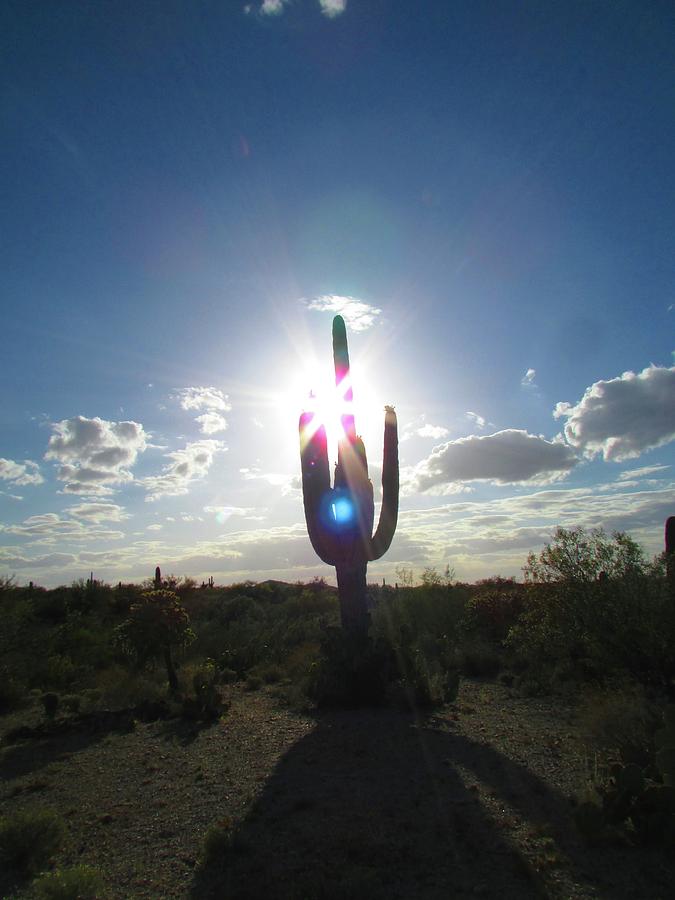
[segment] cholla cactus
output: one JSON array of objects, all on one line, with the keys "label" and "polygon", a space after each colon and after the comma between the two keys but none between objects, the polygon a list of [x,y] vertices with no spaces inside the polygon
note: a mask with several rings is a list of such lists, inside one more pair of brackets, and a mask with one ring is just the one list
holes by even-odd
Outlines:
[{"label": "cholla cactus", "polygon": [[325,426],[310,411],[300,416],[300,440],[304,506],[308,532],[313,548],[323,561],[336,567],[343,629],[351,632],[366,633],[368,624],[366,585],[367,562],[380,558],[390,546],[397,523],[399,482],[397,420],[393,407],[385,407],[383,470],[382,478],[383,498],[378,527],[373,536],[374,510],[373,487],[368,475],[367,457],[363,441],[357,435],[352,408],[353,395],[349,377],[349,361],[345,323],[341,316],[336,316],[333,321],[333,350],[336,384],[342,390],[345,408],[342,418],[343,435],[339,442],[334,484],[331,489]]}]

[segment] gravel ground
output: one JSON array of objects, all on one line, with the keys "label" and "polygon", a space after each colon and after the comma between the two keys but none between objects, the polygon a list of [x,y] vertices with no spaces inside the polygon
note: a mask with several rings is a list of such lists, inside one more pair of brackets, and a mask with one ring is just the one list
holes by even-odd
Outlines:
[{"label": "gravel ground", "polygon": [[[300,715],[283,707],[268,690],[252,693],[229,687],[230,710],[219,722],[201,729],[176,720],[137,724],[132,732],[72,733],[2,745],[0,816],[22,807],[48,807],[59,811],[68,825],[67,842],[54,861],[59,867],[82,863],[101,869],[111,898],[379,898],[549,897],[554,898],[670,898],[675,866],[661,854],[623,846],[587,848],[577,835],[571,819],[572,799],[584,785],[587,767],[572,708],[557,700],[515,697],[504,685],[466,679],[456,703],[426,718],[390,709]],[[218,823],[227,841],[221,866],[199,867],[205,831]],[[18,721],[8,716],[0,722],[1,734]],[[10,896],[30,898],[30,885]]]}]

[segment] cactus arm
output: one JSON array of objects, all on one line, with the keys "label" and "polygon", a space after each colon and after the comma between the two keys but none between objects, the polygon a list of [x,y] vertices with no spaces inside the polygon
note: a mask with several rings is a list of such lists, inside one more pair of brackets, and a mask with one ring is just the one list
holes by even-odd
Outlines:
[{"label": "cactus arm", "polygon": [[372,560],[378,559],[389,549],[397,524],[399,497],[398,435],[397,430],[397,419],[393,407],[385,407],[384,443],[382,483],[383,498],[377,530],[370,543],[368,558]]},{"label": "cactus arm", "polygon": [[303,499],[308,532],[312,546],[319,557],[328,565],[335,565],[334,549],[331,547],[329,535],[321,523],[321,513],[327,497],[331,496],[330,477],[326,432],[323,426],[315,429],[314,416],[310,411],[300,415],[299,429],[300,434]]}]

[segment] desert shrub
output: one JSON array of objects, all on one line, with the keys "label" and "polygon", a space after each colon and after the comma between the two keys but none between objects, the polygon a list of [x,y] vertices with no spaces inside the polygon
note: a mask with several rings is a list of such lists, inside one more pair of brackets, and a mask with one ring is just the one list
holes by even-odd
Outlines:
[{"label": "desert shrub", "polygon": [[76,694],[69,694],[61,697],[61,706],[67,711],[71,713],[78,713],[81,705],[81,697]]},{"label": "desert shrub", "polygon": [[283,670],[288,678],[294,681],[302,682],[306,680],[309,674],[318,661],[320,649],[320,643],[317,639],[316,641],[303,641],[291,649],[283,661]]},{"label": "desert shrub", "polygon": [[104,707],[113,709],[126,708],[150,702],[156,702],[164,698],[166,693],[165,681],[157,672],[134,672],[116,664],[100,671],[96,675],[96,689],[100,698],[100,702]]},{"label": "desert shrub", "polygon": [[523,607],[523,586],[506,579],[491,579],[478,584],[478,589],[467,602],[461,628],[467,634],[492,643],[497,647],[501,646],[506,639],[511,628],[517,623]]},{"label": "desert shrub", "polygon": [[41,700],[44,710],[46,716],[50,721],[54,719],[60,703],[59,695],[53,692],[48,692],[42,695]]},{"label": "desert shrub", "polygon": [[38,900],[101,900],[105,895],[103,880],[99,871],[86,865],[80,865],[69,868],[57,869],[51,873],[43,875],[34,882],[33,889]]},{"label": "desert shrub", "polygon": [[259,690],[262,686],[263,682],[260,676],[254,674],[250,674],[245,681],[245,689],[250,692],[254,692]]},{"label": "desert shrub", "polygon": [[585,694],[578,708],[578,719],[581,732],[591,752],[599,754],[603,760],[645,766],[654,751],[654,735],[661,721],[661,712],[657,705],[648,698],[643,687],[637,684],[627,682],[607,690],[597,690]]},{"label": "desert shrub", "polygon": [[675,842],[675,707],[670,706],[664,711],[660,724],[654,735],[654,752],[649,755],[647,764],[614,762],[607,770],[598,769],[582,801],[575,810],[575,823],[588,842],[597,843],[620,838],[624,843],[626,839],[636,843],[661,846],[671,852]]},{"label": "desert shrub", "polygon": [[416,588],[409,588],[384,594],[372,615],[372,634],[376,644],[389,660],[389,670],[386,674],[389,695],[405,696],[409,702],[418,705],[436,705],[453,700],[458,690],[457,649],[467,596],[462,588],[433,583]]},{"label": "desert shrub", "polygon": [[100,702],[102,698],[102,691],[98,688],[86,688],[81,693],[81,697],[84,705],[90,708],[96,707]]},{"label": "desert shrub", "polygon": [[71,658],[57,653],[48,657],[46,661],[46,666],[43,675],[43,684],[46,686],[61,689],[71,687],[77,676],[77,670]]},{"label": "desert shrub", "polygon": [[218,689],[219,673],[213,660],[209,659],[193,669],[191,679],[192,695],[186,695],[183,700],[182,712],[184,716],[205,721],[214,721],[223,713],[225,708]]},{"label": "desert shrub", "polygon": [[220,868],[225,865],[232,854],[245,852],[247,848],[242,840],[232,827],[232,823],[227,819],[210,827],[205,834],[200,859],[200,867]]},{"label": "desert shrub", "polygon": [[222,684],[230,684],[235,683],[238,679],[237,672],[229,668],[225,667],[220,669],[219,670],[219,679]]},{"label": "desert shrub", "polygon": [[457,661],[460,672],[464,675],[478,677],[495,677],[502,668],[502,657],[493,644],[477,639],[463,642],[457,654]]},{"label": "desert shrub", "polygon": [[25,701],[26,697],[26,691],[24,686],[12,675],[7,667],[3,666],[0,669],[0,715],[13,711],[21,707]]},{"label": "desert shrub", "polygon": [[50,858],[60,847],[66,830],[61,819],[53,810],[23,810],[0,819],[0,862],[2,866],[22,877],[30,876],[45,866]]},{"label": "desert shrub", "polygon": [[308,684],[308,694],[321,707],[355,707],[378,704],[383,702],[392,666],[390,655],[383,647],[377,645],[367,636],[349,634],[338,628],[329,628],[324,634],[321,642],[319,659],[311,671]]}]

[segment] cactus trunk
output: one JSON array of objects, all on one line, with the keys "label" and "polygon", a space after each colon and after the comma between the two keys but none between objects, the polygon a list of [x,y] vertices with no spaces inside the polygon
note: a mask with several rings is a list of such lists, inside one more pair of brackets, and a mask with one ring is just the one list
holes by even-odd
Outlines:
[{"label": "cactus trunk", "polygon": [[368,629],[368,608],[366,574],[367,570],[367,562],[350,564],[338,564],[336,568],[341,617],[341,624],[344,631],[352,633],[365,634]]},{"label": "cactus trunk", "polygon": [[364,635],[368,628],[368,610],[366,580],[367,562],[381,557],[390,546],[397,524],[399,483],[397,421],[393,407],[385,407],[383,473],[382,477],[383,499],[377,531],[372,535],[374,516],[373,486],[368,476],[367,456],[363,442],[357,434],[352,407],[353,391],[349,377],[350,367],[345,325],[342,317],[336,316],[333,322],[333,351],[336,385],[343,406],[342,421],[343,435],[339,442],[334,484],[331,489],[325,427],[310,410],[300,416],[300,434],[303,498],[308,532],[313,548],[323,561],[336,567],[343,630]]}]

